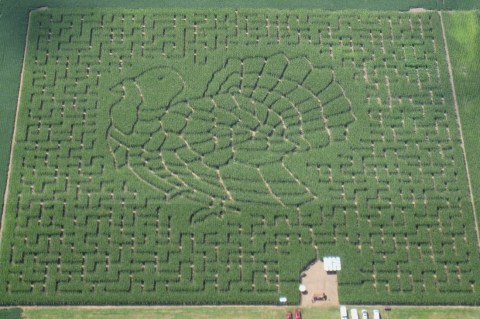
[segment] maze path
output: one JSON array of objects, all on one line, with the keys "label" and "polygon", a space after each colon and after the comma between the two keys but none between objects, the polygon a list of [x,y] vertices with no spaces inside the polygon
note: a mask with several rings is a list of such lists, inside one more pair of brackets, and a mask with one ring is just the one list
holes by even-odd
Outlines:
[{"label": "maze path", "polygon": [[[141,303],[275,303],[279,295],[287,295],[291,302],[297,302],[298,271],[313,258],[329,253],[342,255],[345,266],[340,279],[340,294],[345,302],[450,302],[460,297],[465,304],[478,300],[478,255],[475,251],[473,218],[437,14],[336,14],[313,12],[204,11],[102,12],[49,10],[33,14],[16,140],[1,259],[5,266],[0,276],[2,302],[25,303]],[[167,85],[148,85],[164,81]]]}]

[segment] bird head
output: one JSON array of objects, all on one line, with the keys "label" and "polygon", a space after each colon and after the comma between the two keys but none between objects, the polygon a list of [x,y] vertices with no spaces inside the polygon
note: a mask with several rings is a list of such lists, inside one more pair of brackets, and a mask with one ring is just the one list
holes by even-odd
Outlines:
[{"label": "bird head", "polygon": [[157,68],[150,69],[137,76],[134,80],[142,100],[146,107],[151,108],[168,108],[172,102],[183,90],[185,86],[184,80],[182,78],[177,72],[170,68],[166,67],[155,67]]},{"label": "bird head", "polygon": [[[170,68],[161,66],[162,67],[156,67],[146,70],[135,76],[124,79],[109,89],[111,92],[117,96],[117,98],[131,94],[135,95],[142,99],[144,103],[152,104],[148,106],[167,107],[178,94],[182,92],[185,86],[184,80],[182,78],[177,72]],[[128,83],[132,84],[130,92],[124,88]]]},{"label": "bird head", "polygon": [[171,68],[163,67],[156,67],[147,70],[133,77],[127,78],[110,88],[110,92],[115,96],[115,101],[111,107],[110,115],[113,126],[119,130],[124,134],[129,135],[133,133],[135,125],[138,122],[140,113],[149,114],[153,118],[162,116],[169,107],[173,101],[183,90],[185,86],[184,82],[181,76]]}]

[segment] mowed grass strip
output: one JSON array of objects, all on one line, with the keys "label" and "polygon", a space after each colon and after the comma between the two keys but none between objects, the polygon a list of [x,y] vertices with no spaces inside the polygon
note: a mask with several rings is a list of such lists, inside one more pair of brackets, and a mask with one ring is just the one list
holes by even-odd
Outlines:
[{"label": "mowed grass strip", "polygon": [[[280,319],[284,318],[287,311],[295,311],[293,307],[272,308],[248,307],[198,307],[170,308],[169,307],[148,309],[144,308],[114,308],[100,309],[78,308],[24,308],[24,319],[91,319],[95,318],[104,319],[215,319],[231,318],[246,319]],[[389,319],[477,319],[480,315],[480,308],[442,308],[402,307],[393,307],[392,311],[386,313],[382,307],[372,308],[374,307],[349,306],[349,311],[351,308],[362,309],[368,309],[371,314],[371,309],[380,309],[382,314],[382,318]],[[340,314],[338,308],[300,308],[303,319],[315,319],[319,318],[328,319],[338,319]]]},{"label": "mowed grass strip", "polygon": [[478,138],[479,134],[480,120],[480,96],[478,89],[480,86],[480,25],[478,12],[450,12],[444,14],[444,19],[451,60],[458,100],[460,117],[463,129],[467,160],[469,165],[473,191],[478,215],[480,206],[480,142]]}]

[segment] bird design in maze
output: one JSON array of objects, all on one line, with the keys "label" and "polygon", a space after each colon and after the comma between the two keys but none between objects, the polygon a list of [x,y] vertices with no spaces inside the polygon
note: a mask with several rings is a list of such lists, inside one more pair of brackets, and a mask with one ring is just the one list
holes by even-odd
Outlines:
[{"label": "bird design in maze", "polygon": [[117,168],[126,167],[139,179],[158,191],[166,202],[180,196],[209,205],[211,210],[214,205],[236,202],[290,206],[316,199],[318,195],[313,187],[300,178],[284,162],[288,156],[323,149],[335,142],[343,142],[347,139],[348,127],[355,119],[351,103],[331,68],[317,68],[305,57],[290,58],[284,54],[276,54],[267,57],[235,58],[227,59],[222,68],[215,72],[201,96],[183,100],[177,98],[188,85],[179,73],[169,67],[157,66],[130,78],[126,78],[110,89],[118,97],[110,109],[110,126],[107,134],[109,143]]}]

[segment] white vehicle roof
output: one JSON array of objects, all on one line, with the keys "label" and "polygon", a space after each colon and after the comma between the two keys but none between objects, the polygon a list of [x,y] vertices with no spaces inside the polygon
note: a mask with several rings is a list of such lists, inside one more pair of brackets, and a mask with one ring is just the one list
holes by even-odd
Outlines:
[{"label": "white vehicle roof", "polygon": [[351,310],[351,319],[359,319],[358,314],[358,313],[357,309],[353,308]]}]

